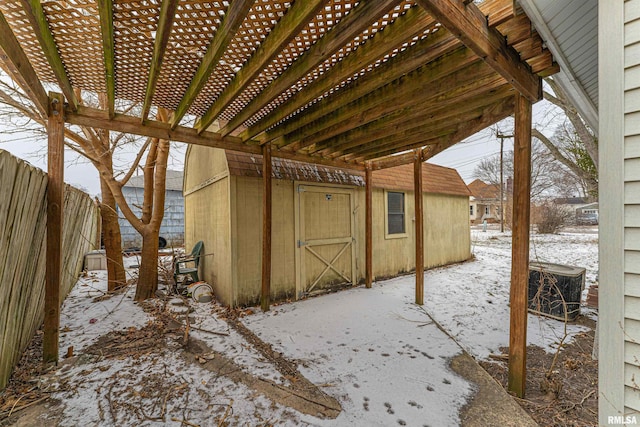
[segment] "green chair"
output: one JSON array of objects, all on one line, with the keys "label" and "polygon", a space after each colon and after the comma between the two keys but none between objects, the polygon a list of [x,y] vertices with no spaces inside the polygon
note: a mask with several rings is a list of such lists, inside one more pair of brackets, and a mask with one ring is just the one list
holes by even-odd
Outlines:
[{"label": "green chair", "polygon": [[174,279],[178,284],[177,279],[179,275],[189,275],[195,283],[199,281],[198,271],[199,263],[203,248],[203,241],[198,241],[192,249],[191,253],[183,257],[177,258],[174,262]]}]

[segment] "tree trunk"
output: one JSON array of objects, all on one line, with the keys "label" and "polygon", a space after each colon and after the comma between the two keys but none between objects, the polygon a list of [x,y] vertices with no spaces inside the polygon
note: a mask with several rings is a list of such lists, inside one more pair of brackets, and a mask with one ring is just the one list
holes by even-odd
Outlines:
[{"label": "tree trunk", "polygon": [[105,181],[101,179],[100,182],[101,186],[102,200],[100,206],[102,224],[103,238],[107,261],[108,281],[108,290],[111,291],[118,289],[126,284],[126,277],[123,262],[121,236],[116,209],[116,204],[115,199],[112,194]]},{"label": "tree trunk", "polygon": [[143,235],[141,259],[138,282],[136,290],[135,301],[141,301],[154,297],[156,291],[158,287],[158,267],[159,229],[155,230],[149,228]]}]

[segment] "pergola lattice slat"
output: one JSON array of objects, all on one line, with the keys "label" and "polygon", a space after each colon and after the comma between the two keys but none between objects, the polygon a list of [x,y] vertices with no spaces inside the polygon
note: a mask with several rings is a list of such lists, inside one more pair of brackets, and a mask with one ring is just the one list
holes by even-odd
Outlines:
[{"label": "pergola lattice slat", "polygon": [[57,79],[57,82],[73,111],[77,109],[79,104],[61,58],[58,51],[53,35],[50,29],[42,6],[40,0],[22,0],[26,12],[29,20],[42,47],[42,49]]},{"label": "pergola lattice slat", "polygon": [[253,4],[253,0],[236,0],[230,3],[229,9],[226,14],[218,31],[214,37],[203,58],[192,80],[174,113],[171,123],[173,130],[178,125],[200,92],[207,82],[214,68],[218,63],[242,22]]},{"label": "pergola lattice slat", "polygon": [[179,0],[162,0],[158,25],[154,46],[154,50],[149,73],[148,81],[145,93],[145,98],[141,115],[142,124],[147,119],[155,92],[157,82],[160,75],[160,71],[166,50],[174,20]]},{"label": "pergola lattice slat", "polygon": [[100,16],[100,22],[103,44],[103,53],[105,69],[105,77],[107,101],[107,109],[110,117],[113,117],[115,110],[115,62],[114,49],[115,47],[113,25],[113,5],[112,0],[98,0],[98,4]]},{"label": "pergola lattice slat", "polygon": [[196,123],[196,127],[200,132],[208,128],[211,124],[252,81],[257,75],[302,29],[310,18],[315,15],[324,4],[326,0],[310,0],[308,1],[294,3],[291,8],[243,67],[238,72],[232,81],[209,109]]},{"label": "pergola lattice slat", "polygon": [[379,32],[359,48],[326,72],[312,83],[302,89],[292,98],[258,123],[241,134],[243,139],[250,139],[284,119],[334,87],[337,82],[341,82],[360,72],[363,68],[379,59],[392,50],[422,33],[436,22],[427,13],[418,8],[412,8],[386,27],[384,31]]},{"label": "pergola lattice slat", "polygon": [[220,131],[223,135],[227,135],[237,128],[285,90],[289,88],[310,71],[371,25],[376,20],[398,3],[398,0],[379,0],[374,2],[361,2],[344,18],[315,44],[301,57],[282,73],[279,77],[260,93],[237,115],[224,127]]},{"label": "pergola lattice slat", "polygon": [[34,103],[35,106],[42,117],[46,117],[48,109],[48,96],[34,69],[9,26],[3,14],[0,11],[0,59],[2,63],[2,69],[21,87]]}]

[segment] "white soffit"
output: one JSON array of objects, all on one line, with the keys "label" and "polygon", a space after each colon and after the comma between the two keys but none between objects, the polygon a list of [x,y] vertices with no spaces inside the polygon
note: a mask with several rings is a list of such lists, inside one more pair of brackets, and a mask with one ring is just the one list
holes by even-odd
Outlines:
[{"label": "white soffit", "polygon": [[518,0],[520,4],[553,55],[561,70],[554,77],[567,94],[572,102],[592,129],[598,134],[598,0]]}]

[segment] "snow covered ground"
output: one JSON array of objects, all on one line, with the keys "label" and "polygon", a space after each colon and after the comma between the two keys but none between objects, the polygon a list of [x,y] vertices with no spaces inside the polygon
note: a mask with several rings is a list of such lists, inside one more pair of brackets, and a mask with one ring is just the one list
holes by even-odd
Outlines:
[{"label": "snow covered ground", "polygon": [[[386,426],[390,425],[453,426],[458,424],[460,409],[472,395],[473,386],[450,370],[447,363],[464,349],[477,358],[486,358],[508,344],[509,312],[510,236],[494,231],[472,230],[473,261],[425,272],[425,306],[419,307],[413,304],[415,278],[411,275],[374,283],[372,290],[359,287],[294,303],[275,306],[269,313],[259,313],[242,318],[244,324],[286,357],[297,361],[302,374],[341,403],[343,410],[336,419],[322,419],[300,413],[268,399],[248,386],[185,361],[179,354],[180,348],[170,348],[136,357],[106,358],[88,358],[81,355],[100,336],[112,331],[143,327],[152,317],[133,301],[133,289],[106,299],[99,298],[106,288],[105,271],[98,271],[79,281],[62,308],[60,353],[63,358],[71,345],[79,356],[74,364],[66,364],[50,379],[51,387],[60,389],[51,396],[65,402],[56,422],[44,420],[45,425],[143,425],[147,426],[182,425],[218,426],[223,420],[232,425]],[[243,371],[256,377],[287,386],[287,380],[239,334],[218,317],[211,304],[193,304],[191,336],[203,341],[211,350],[227,355]],[[556,235],[532,235],[532,259],[587,267],[587,287],[595,281],[597,273],[597,234],[580,231]],[[564,333],[563,322],[529,315],[528,341],[551,351]],[[581,326],[569,325],[568,330],[572,335],[585,329]],[[450,336],[439,329],[432,319],[436,320]],[[583,313],[595,317],[596,313],[583,309]]]}]

